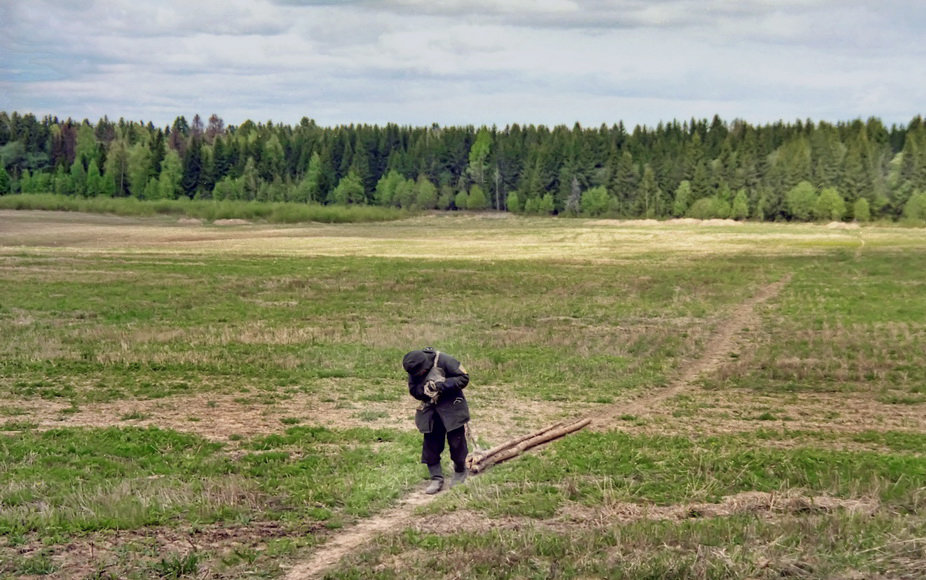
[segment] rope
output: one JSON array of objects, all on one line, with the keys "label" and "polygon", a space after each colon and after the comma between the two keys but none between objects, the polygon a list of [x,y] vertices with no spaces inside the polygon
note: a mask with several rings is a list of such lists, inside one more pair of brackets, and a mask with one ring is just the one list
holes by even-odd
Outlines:
[{"label": "rope", "polygon": [[438,366],[438,362],[440,354],[440,351],[436,351],[433,365],[427,376],[423,389],[423,393],[430,398],[432,404],[436,404],[440,393],[435,389],[434,379],[430,377],[435,374],[435,371],[439,371]]},{"label": "rope", "polygon": [[469,444],[471,449],[471,453],[480,453],[483,451],[476,441],[476,436],[474,430],[472,426],[472,421],[471,419],[465,423],[465,435],[466,439]]}]

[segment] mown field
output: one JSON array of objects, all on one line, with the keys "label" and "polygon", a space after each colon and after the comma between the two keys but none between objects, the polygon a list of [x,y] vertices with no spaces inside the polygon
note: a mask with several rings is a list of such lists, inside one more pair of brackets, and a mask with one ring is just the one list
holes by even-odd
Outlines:
[{"label": "mown field", "polygon": [[[278,578],[339,533],[422,490],[426,477],[400,362],[405,351],[430,344],[463,360],[473,379],[467,390],[479,444],[490,446],[563,418],[597,416],[594,426],[485,472],[425,505],[411,523],[375,537],[326,572],[329,578],[913,578],[926,575],[926,232],[904,228],[676,221],[664,223],[431,215],[380,223],[274,225],[30,211],[0,212],[0,577],[123,578]],[[734,332],[729,352],[664,399],[657,395],[697,362],[743,302],[782,280],[780,291],[756,307],[756,319]]]}]

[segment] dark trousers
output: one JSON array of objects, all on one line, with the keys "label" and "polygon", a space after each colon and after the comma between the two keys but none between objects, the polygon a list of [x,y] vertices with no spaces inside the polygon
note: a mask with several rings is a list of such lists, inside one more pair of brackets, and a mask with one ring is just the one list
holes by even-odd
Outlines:
[{"label": "dark trousers", "polygon": [[465,470],[465,461],[468,454],[468,448],[465,435],[465,425],[447,432],[439,416],[435,414],[431,433],[424,434],[423,439],[421,462],[429,466],[440,464],[440,456],[444,449],[444,439],[449,445],[450,455],[455,471],[459,472]]}]

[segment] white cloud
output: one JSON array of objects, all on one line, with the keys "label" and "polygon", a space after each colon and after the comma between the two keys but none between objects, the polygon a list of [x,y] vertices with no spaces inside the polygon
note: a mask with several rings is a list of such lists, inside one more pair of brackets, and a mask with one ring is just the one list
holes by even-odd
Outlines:
[{"label": "white cloud", "polygon": [[307,115],[322,123],[480,124],[537,123],[647,123],[690,117],[740,117],[753,122],[809,117],[839,120],[872,115],[900,123],[921,112],[926,83],[917,73],[926,51],[918,37],[926,16],[926,5],[914,1],[890,0],[876,5],[860,0],[620,0],[444,0],[270,1],[223,0],[139,2],[131,0],[34,0],[0,5],[0,17],[14,25],[0,43],[7,57],[0,65],[0,109],[93,118],[104,115],[168,123],[176,116],[217,113],[233,124],[249,118],[293,123]]}]

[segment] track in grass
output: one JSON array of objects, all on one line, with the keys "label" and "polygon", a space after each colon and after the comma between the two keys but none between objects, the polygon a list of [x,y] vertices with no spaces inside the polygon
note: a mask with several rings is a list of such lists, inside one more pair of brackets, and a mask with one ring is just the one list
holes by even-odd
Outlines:
[{"label": "track in grass", "polygon": [[[700,375],[712,372],[720,368],[730,353],[744,347],[743,332],[756,329],[762,323],[756,308],[778,295],[791,279],[790,274],[775,282],[765,286],[756,294],[740,304],[715,330],[701,356],[685,366],[681,373],[668,387],[625,403],[615,404],[593,415],[593,426],[599,429],[606,429],[622,415],[646,412],[652,406],[679,394],[692,386],[692,382]],[[336,535],[316,550],[310,558],[292,567],[286,575],[286,580],[302,580],[320,577],[338,563],[341,559],[379,534],[401,529],[415,518],[415,509],[428,504],[436,498],[416,491],[404,498],[396,507],[371,518],[364,520]]]},{"label": "track in grass", "polygon": [[593,416],[593,428],[606,429],[621,415],[629,415],[643,414],[654,405],[671,398],[690,388],[692,383],[698,376],[716,371],[729,359],[730,354],[745,346],[745,341],[742,333],[748,330],[758,328],[761,323],[757,307],[778,295],[793,275],[789,274],[778,281],[765,286],[754,296],[738,305],[728,318],[722,322],[712,335],[704,351],[698,359],[683,364],[682,372],[665,388],[634,400],[609,406]]}]

